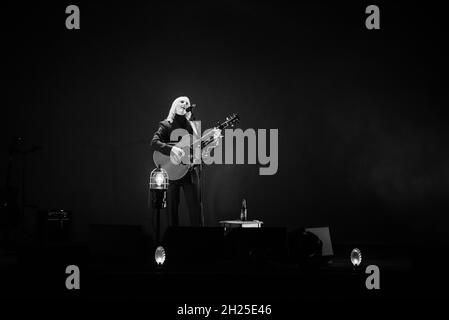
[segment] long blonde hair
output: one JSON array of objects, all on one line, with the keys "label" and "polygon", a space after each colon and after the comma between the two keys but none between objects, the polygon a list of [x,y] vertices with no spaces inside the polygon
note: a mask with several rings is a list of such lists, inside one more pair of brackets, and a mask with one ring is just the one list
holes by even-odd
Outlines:
[{"label": "long blonde hair", "polygon": [[[176,107],[180,104],[182,100],[184,100],[188,101],[188,105],[190,106],[190,102],[189,98],[185,96],[182,96],[175,99],[172,104],[170,110],[166,119],[164,119],[170,123],[172,123],[174,118],[176,114]],[[190,120],[192,114],[190,111],[186,113],[185,116],[187,120]]]}]

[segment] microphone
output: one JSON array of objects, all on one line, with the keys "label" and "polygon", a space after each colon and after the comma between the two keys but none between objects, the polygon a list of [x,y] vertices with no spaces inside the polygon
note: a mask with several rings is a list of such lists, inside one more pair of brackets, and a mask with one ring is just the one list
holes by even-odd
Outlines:
[{"label": "microphone", "polygon": [[196,104],[192,104],[187,108],[186,109],[187,112],[191,112],[195,107],[196,109]]}]

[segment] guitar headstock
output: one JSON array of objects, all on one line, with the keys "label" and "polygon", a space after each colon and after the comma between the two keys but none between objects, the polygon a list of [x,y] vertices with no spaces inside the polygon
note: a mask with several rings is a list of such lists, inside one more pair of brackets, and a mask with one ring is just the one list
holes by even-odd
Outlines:
[{"label": "guitar headstock", "polygon": [[217,127],[220,129],[224,129],[228,127],[232,127],[239,122],[240,118],[238,114],[234,113],[230,115],[229,115],[224,122],[223,122]]}]

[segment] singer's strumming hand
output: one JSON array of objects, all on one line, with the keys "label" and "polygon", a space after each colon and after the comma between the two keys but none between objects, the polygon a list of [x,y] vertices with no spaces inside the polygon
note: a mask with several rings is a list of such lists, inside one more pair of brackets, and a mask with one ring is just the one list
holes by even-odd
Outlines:
[{"label": "singer's strumming hand", "polygon": [[185,153],[183,149],[179,148],[180,147],[173,146],[171,150],[170,158],[173,163],[175,164],[179,164],[181,161],[182,157],[184,157]]}]

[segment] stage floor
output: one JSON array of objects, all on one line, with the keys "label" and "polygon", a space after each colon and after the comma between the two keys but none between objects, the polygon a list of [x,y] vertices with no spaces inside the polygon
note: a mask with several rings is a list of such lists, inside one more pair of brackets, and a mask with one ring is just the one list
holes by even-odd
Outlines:
[{"label": "stage floor", "polygon": [[[157,270],[151,260],[136,262],[119,260],[97,261],[85,260],[78,264],[81,274],[81,290],[67,290],[65,286],[65,265],[77,263],[61,256],[49,258],[35,252],[35,258],[30,254],[18,259],[11,255],[3,254],[1,268],[1,298],[18,299],[85,299],[89,300],[120,299],[140,299],[178,303],[198,302],[217,303],[266,303],[278,301],[293,301],[303,299],[426,299],[443,298],[441,291],[444,287],[444,280],[437,271],[427,268],[416,259],[404,257],[395,258],[390,256],[383,258],[380,247],[376,259],[365,259],[357,269],[353,267],[348,257],[337,255],[329,262],[318,267],[282,261],[248,261],[223,260],[201,265],[168,266]],[[380,290],[368,290],[365,284],[366,279],[369,275],[364,272],[368,264],[378,266],[380,270]]]}]

